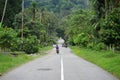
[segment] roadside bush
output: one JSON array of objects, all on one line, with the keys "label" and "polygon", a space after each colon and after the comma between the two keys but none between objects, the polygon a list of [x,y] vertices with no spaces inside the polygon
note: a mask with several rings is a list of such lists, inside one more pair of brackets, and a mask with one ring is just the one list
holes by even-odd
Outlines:
[{"label": "roadside bush", "polygon": [[86,47],[89,41],[89,39],[88,35],[84,33],[82,33],[78,34],[78,35],[74,37],[74,43],[78,45],[80,45]]},{"label": "roadside bush", "polygon": [[87,44],[87,48],[89,48],[93,49],[94,45],[93,47],[94,43],[92,42]]},{"label": "roadside bush", "polygon": [[13,40],[12,47],[10,48],[11,50],[12,51],[22,51],[22,39],[20,38],[16,38]]},{"label": "roadside bush", "polygon": [[11,48],[15,38],[16,38],[17,34],[12,28],[0,28],[1,29],[0,34],[0,46],[5,52],[5,49],[10,49]]},{"label": "roadside bush", "polygon": [[22,47],[23,45],[23,51],[28,54],[37,53],[39,50],[38,44],[38,40],[36,36],[29,36],[28,38],[24,38],[23,43]]},{"label": "roadside bush", "polygon": [[39,49],[38,47],[33,45],[32,43],[32,45],[29,43],[23,46],[26,48],[24,48],[24,52],[28,54],[30,54],[37,53]]},{"label": "roadside bush", "polygon": [[69,38],[67,42],[71,45],[74,46],[76,45],[73,40],[72,38]]},{"label": "roadside bush", "polygon": [[94,49],[97,50],[105,50],[106,49],[106,45],[105,44],[100,42],[101,43],[95,44]]},{"label": "roadside bush", "polygon": [[101,42],[97,43],[91,42],[92,43],[88,43],[87,48],[93,49],[96,50],[106,50],[107,46],[103,43]]}]

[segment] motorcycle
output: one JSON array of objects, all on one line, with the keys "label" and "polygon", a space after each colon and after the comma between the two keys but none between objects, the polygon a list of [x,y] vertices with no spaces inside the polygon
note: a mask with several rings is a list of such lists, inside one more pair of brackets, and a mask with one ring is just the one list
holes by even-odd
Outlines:
[{"label": "motorcycle", "polygon": [[59,54],[59,49],[56,49],[56,53]]}]

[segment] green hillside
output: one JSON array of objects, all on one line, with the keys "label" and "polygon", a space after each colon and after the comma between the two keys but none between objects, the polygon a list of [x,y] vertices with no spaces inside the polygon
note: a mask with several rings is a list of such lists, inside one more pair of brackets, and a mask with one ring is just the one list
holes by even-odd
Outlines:
[{"label": "green hillside", "polygon": [[88,6],[88,0],[26,0],[25,3],[25,7],[29,7],[32,1],[36,1],[38,3],[38,7],[43,7],[44,6],[47,10],[56,12],[60,12],[60,10],[72,10],[74,8],[87,8]]}]

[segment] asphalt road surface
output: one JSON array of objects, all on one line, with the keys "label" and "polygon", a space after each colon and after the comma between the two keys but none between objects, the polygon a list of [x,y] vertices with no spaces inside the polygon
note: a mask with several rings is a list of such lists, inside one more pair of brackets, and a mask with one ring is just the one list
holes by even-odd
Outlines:
[{"label": "asphalt road surface", "polygon": [[85,60],[74,55],[69,48],[64,48],[60,47],[60,54],[56,54],[54,49],[46,56],[43,57],[30,62],[15,69],[5,74],[1,77],[0,76],[0,80],[119,80],[113,76],[99,67],[89,62],[85,61]]}]

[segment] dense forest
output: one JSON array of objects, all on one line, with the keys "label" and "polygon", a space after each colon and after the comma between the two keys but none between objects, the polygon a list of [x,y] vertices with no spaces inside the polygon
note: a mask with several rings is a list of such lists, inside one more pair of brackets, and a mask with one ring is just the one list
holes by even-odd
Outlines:
[{"label": "dense forest", "polygon": [[82,10],[73,11],[72,14],[69,15],[64,18],[63,19],[63,27],[66,28],[65,31],[67,37],[70,44],[75,45],[86,47],[98,50],[103,50],[109,49],[113,51],[116,50],[120,50],[120,26],[119,24],[120,20],[118,16],[120,16],[120,1],[118,0],[90,0],[92,5],[91,9],[85,10],[82,9]]},{"label": "dense forest", "polygon": [[[40,46],[41,47],[51,45],[56,43],[57,38],[61,37],[64,38],[67,43],[74,46],[78,46],[85,47],[97,50],[104,50],[109,49],[113,51],[119,51],[120,49],[120,17],[119,19],[120,13],[120,1],[118,0],[25,0],[24,8],[24,25],[23,36],[21,39],[22,29],[21,31],[22,21],[22,7],[21,9],[22,1],[20,0],[17,1],[13,0],[8,0],[6,8],[6,10],[3,22],[1,21],[2,26],[0,28],[0,44],[1,50],[6,51],[6,50],[15,51],[24,51],[27,53],[34,53],[38,52]],[[0,0],[0,19],[2,19],[5,2],[5,0]]]}]

